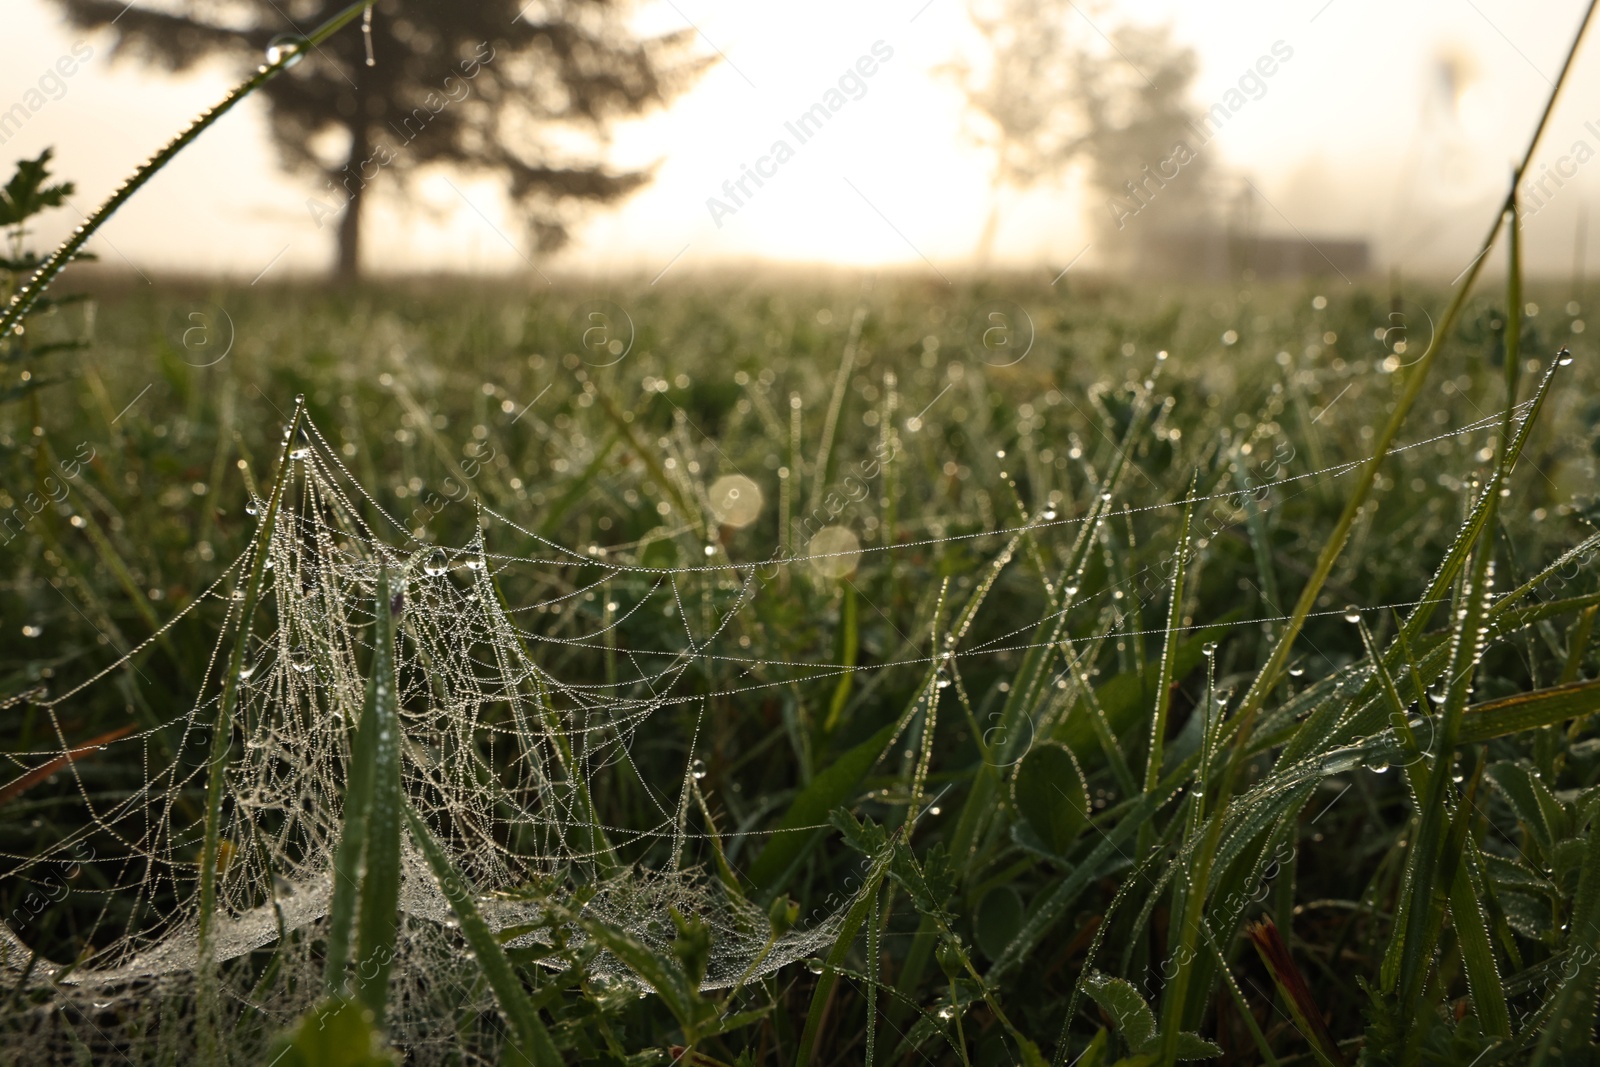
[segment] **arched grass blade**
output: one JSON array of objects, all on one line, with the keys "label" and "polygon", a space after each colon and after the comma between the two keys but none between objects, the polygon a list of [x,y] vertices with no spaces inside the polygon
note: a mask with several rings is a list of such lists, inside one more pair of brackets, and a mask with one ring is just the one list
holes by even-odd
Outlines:
[{"label": "arched grass blade", "polygon": [[514,1038],[502,1058],[502,1063],[538,1067],[562,1067],[563,1061],[504,950],[478,910],[471,887],[455,868],[448,855],[409,802],[403,802],[402,811],[413,838],[449,902],[484,977],[512,1028]]},{"label": "arched grass blade", "polygon": [[38,302],[47,288],[79,252],[91,236],[137,191],[203,132],[241,101],[301,59],[305,53],[326,40],[370,6],[376,0],[358,0],[313,30],[298,48],[286,48],[273,63],[262,65],[253,76],[234,88],[222,101],[202,113],[182,132],[140,166],[39,268],[26,284],[19,289],[0,316],[0,336],[9,333]]}]

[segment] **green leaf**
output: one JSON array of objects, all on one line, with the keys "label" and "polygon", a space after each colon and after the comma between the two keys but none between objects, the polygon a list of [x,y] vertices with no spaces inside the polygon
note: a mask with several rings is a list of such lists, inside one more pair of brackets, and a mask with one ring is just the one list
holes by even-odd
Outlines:
[{"label": "green leaf", "polygon": [[909,846],[898,840],[891,848],[890,875],[906,889],[916,909],[923,915],[941,918],[945,916],[944,905],[955,889],[956,875],[942,841],[937,843],[929,853],[926,862],[919,864]]},{"label": "green leaf", "polygon": [[1588,1062],[1592,1052],[1591,1038],[1596,1022],[1596,1004],[1600,994],[1600,956],[1594,949],[1600,942],[1600,818],[1589,825],[1585,854],[1573,906],[1568,940],[1572,955],[1561,975],[1562,980],[1554,998],[1553,1010],[1543,1030],[1533,1063],[1538,1065]]},{"label": "green leaf", "polygon": [[711,936],[709,926],[697,916],[684,917],[675,906],[669,912],[678,933],[671,946],[672,952],[681,966],[692,988],[698,988],[704,977],[708,968],[711,949]]},{"label": "green leaf", "polygon": [[838,977],[837,968],[842,965],[876,898],[889,865],[889,855],[881,854],[875,860],[861,889],[857,894],[845,916],[835,940],[826,958],[823,971],[813,993],[795,1062],[796,1067],[809,1067],[825,1011]]},{"label": "green leaf", "polygon": [[1127,980],[1095,973],[1084,980],[1085,990],[1113,1020],[1117,1030],[1135,1053],[1149,1052],[1156,1040],[1156,1020],[1152,1010],[1135,988]]},{"label": "green leaf", "polygon": [[396,1061],[384,1045],[370,1010],[362,1002],[342,997],[325,999],[304,1016],[295,1030],[281,1039],[269,1061],[277,1067],[394,1067]]},{"label": "green leaf", "polygon": [[1035,745],[1021,761],[1013,782],[1012,793],[1018,812],[1042,842],[1058,854],[1064,854],[1088,824],[1090,799],[1086,782],[1076,759],[1066,746],[1051,741]]},{"label": "green leaf", "polygon": [[1460,740],[1463,745],[1483,742],[1493,738],[1555,724],[1600,710],[1600,680],[1589,680],[1532,691],[1475,705],[1467,709],[1461,723]]},{"label": "green leaf", "polygon": [[1486,776],[1494,783],[1516,813],[1518,819],[1537,843],[1546,858],[1550,857],[1556,842],[1565,836],[1565,813],[1545,784],[1530,768],[1517,763],[1505,761],[1496,763],[1487,769]]},{"label": "green leaf", "polygon": [[749,869],[749,879],[759,889],[776,889],[788,871],[820,836],[820,831],[799,832],[799,828],[827,821],[830,811],[848,801],[863,778],[898,731],[898,723],[889,723],[864,741],[847,751],[814,778],[796,798],[776,825],[769,841]]},{"label": "green leaf", "polygon": [[840,831],[845,842],[849,847],[870,857],[875,857],[882,853],[888,842],[888,832],[869,817],[859,822],[847,808],[839,807],[829,813],[829,822]]},{"label": "green leaf", "polygon": [[[375,599],[379,602],[373,662],[367,681],[362,711],[351,732],[351,751],[340,840],[334,854],[333,883],[325,966],[325,988],[332,995],[344,988],[352,931],[363,894],[363,870],[368,860],[369,817],[378,780],[378,738],[384,723],[396,717],[393,621],[388,615],[389,602],[387,568],[381,569]],[[369,921],[363,916],[363,934],[370,938],[376,930],[366,928]],[[363,957],[368,945],[361,944]]]},{"label": "green leaf", "polygon": [[[858,596],[855,585],[847,581],[841,583],[841,616],[835,660],[845,668],[852,668],[856,665],[859,649]],[[824,734],[831,734],[839,725],[843,711],[848,703],[856,673],[853,669],[845,669],[841,674],[836,684],[823,727]]]},{"label": "green leaf", "polygon": [[1020,930],[1025,915],[1021,895],[1011,885],[1002,885],[989,890],[980,900],[975,911],[974,935],[979,948],[992,960],[998,959]]},{"label": "green leaf", "polygon": [[18,226],[29,218],[49,208],[61,206],[76,190],[72,181],[49,186],[44,183],[50,178],[49,163],[54,150],[46,147],[35,160],[18,160],[16,172],[0,192],[0,226]]},{"label": "green leaf", "polygon": [[1185,1031],[1180,1033],[1177,1044],[1177,1059],[1182,1060],[1195,1060],[1215,1058],[1222,1055],[1222,1049],[1216,1044],[1193,1033]]},{"label": "green leaf", "polygon": [[693,1044],[699,1035],[702,1024],[712,1022],[716,1013],[716,1006],[702,999],[677,959],[656,952],[624,930],[598,919],[585,916],[581,921],[584,929],[600,946],[616,958],[657,993],[679,1023],[688,1044]]}]

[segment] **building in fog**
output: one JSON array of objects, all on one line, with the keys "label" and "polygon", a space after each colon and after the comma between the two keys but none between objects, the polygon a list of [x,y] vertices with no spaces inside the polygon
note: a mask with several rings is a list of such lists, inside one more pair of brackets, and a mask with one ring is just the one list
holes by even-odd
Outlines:
[{"label": "building in fog", "polygon": [[1249,271],[1255,279],[1278,280],[1325,276],[1356,277],[1370,268],[1369,244],[1364,238],[1255,234],[1221,226],[1180,230],[1156,230],[1137,236],[1134,269],[1139,275],[1182,280],[1236,280]]},{"label": "building in fog", "polygon": [[1271,234],[1261,232],[1260,194],[1249,182],[1242,182],[1231,196],[1217,197],[1226,209],[1202,217],[1145,228],[1127,235],[1132,238],[1128,266],[1139,276],[1188,281],[1235,281],[1249,272],[1252,277],[1266,281],[1328,276],[1351,278],[1367,273],[1371,265],[1369,242],[1362,236],[1295,233]]}]

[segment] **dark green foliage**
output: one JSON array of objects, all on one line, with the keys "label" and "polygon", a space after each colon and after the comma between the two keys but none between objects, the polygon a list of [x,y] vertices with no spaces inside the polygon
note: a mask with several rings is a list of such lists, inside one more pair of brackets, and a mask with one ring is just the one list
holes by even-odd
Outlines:
[{"label": "dark green foliage", "polygon": [[[16,291],[42,265],[43,257],[26,246],[30,222],[48,210],[64,206],[76,190],[72,181],[52,183],[49,165],[54,150],[46,148],[35,158],[17,160],[15,172],[0,191],[0,230],[4,231],[7,248],[0,252],[0,308],[9,302]],[[0,385],[0,402],[16,399],[56,380],[37,376],[38,364],[44,357],[85,347],[86,340],[57,332],[29,331],[37,323],[82,298],[58,297],[42,299],[19,328],[0,335],[0,360],[17,366],[19,376]],[[93,259],[90,255],[79,253],[75,259]]]},{"label": "dark green foliage", "polygon": [[[838,471],[871,462],[887,417],[897,431],[895,458],[839,516],[870,547],[961,535],[965,538],[864,553],[856,569],[858,668],[831,732],[839,677],[784,665],[831,662],[839,647],[840,586],[795,563],[761,587],[687,684],[709,697],[705,713],[662,713],[631,751],[642,783],[674,791],[700,757],[708,822],[691,796],[684,861],[717,871],[712,829],[758,934],[838,919],[839,940],[817,962],[746,981],[737,996],[696,988],[708,947],[689,912],[656,944],[585,921],[579,871],[526,890],[547,908],[538,946],[499,931],[507,967],[558,1057],[615,1063],[685,1045],[721,1063],[859,1062],[874,1024],[875,1062],[998,1063],[1029,1055],[1014,1034],[1069,1063],[1111,1022],[1102,1067],[1137,1052],[1125,1026],[1077,980],[1086,972],[1121,979],[1158,1020],[1196,841],[1189,814],[1203,791],[1211,814],[1231,710],[1284,612],[1266,598],[1254,538],[1263,537],[1283,596],[1293,596],[1352,476],[1311,466],[1312,439],[1332,464],[1362,453],[1368,411],[1394,395],[1368,324],[1340,304],[1317,310],[1301,288],[1193,295],[1164,326],[1139,318],[1146,294],[1085,291],[1040,324],[1079,339],[1000,373],[971,362],[914,435],[904,423],[952,381],[948,353],[924,364],[922,337],[950,334],[979,298],[925,300],[910,286],[873,296],[833,455]],[[832,384],[809,368],[836,362],[841,333],[818,328],[819,307],[846,322],[853,302],[826,290],[688,289],[626,297],[641,328],[634,356],[603,372],[570,365],[569,296],[363,289],[347,307],[322,292],[208,292],[236,318],[240,345],[217,367],[176,366],[114,427],[109,420],[149,382],[139,354],[178,343],[161,331],[187,295],[105,297],[99,343],[84,359],[108,393],[41,393],[44,441],[64,456],[82,439],[97,448],[69,502],[104,531],[158,621],[184,606],[250,543],[244,458],[258,496],[275,468],[282,419],[264,397],[304,390],[309,417],[381,506],[444,545],[472,537],[478,501],[531,527],[558,500],[568,509],[551,535],[565,545],[640,543],[635,564],[684,568],[706,558],[701,541],[656,509],[677,499],[623,437],[596,466],[617,428],[591,394],[611,398],[637,440],[675,459],[682,497],[735,469],[758,481],[766,500],[757,524],[721,533],[718,551],[756,562],[779,544],[777,465],[805,467]],[[1342,604],[1409,604],[1451,547],[1490,427],[1394,454],[1359,550],[1342,557],[1283,680],[1265,704],[1225,829],[1198,949],[1177,1052],[1210,1040],[1241,1063],[1262,1062],[1252,1025],[1281,1063],[1310,1053],[1242,934],[1245,922],[1271,914],[1348,1060],[1524,1062],[1583,1002],[1553,998],[1595,972],[1572,927],[1585,896],[1593,789],[1600,784],[1593,633],[1574,624],[1598,591],[1592,567],[1540,569],[1590,533],[1561,495],[1585,468],[1564,468],[1571,406],[1551,407],[1526,454],[1564,480],[1554,486],[1520,466],[1497,521],[1496,594],[1530,589],[1489,609],[1489,642],[1459,726],[1462,743],[1487,752],[1460,846],[1513,1023],[1513,1040],[1482,1036],[1456,923],[1445,906],[1421,999],[1405,1011],[1388,992],[1381,1013],[1355,979],[1375,980],[1396,930],[1415,824],[1405,751],[1392,737],[1392,702]],[[59,549],[22,535],[6,545],[5,625],[40,627],[4,665],[8,691],[73,685],[153,630],[86,533],[59,522]],[[562,601],[561,613],[529,612],[535,634],[571,640],[613,624],[616,648],[670,654],[681,645],[644,577],[618,578],[591,602],[581,592],[599,573],[558,575],[548,588],[508,570],[499,577],[511,605]],[[133,661],[150,682],[91,689],[64,727],[70,744],[113,730],[157,692],[190,693],[214,644],[221,606],[205,604]],[[1440,605],[1401,648],[1389,611],[1362,613],[1397,696],[1413,720],[1450,665],[1449,605]],[[1171,655],[1170,723],[1156,789],[1141,790],[1179,515],[1197,468],[1186,626]],[[986,471],[999,451],[1029,510],[1055,496],[1056,521],[1030,532],[996,576],[938,685],[916,649],[959,619],[1012,535],[1013,489]],[[24,855],[71,832],[72,783],[38,781],[0,806],[7,851]],[[1456,391],[1429,401],[1419,438],[1465,426],[1498,404],[1482,350],[1463,344],[1441,358]],[[654,825],[650,796],[625,766],[594,776],[596,820],[607,827]],[[696,438],[674,409],[701,380],[735,383],[715,442]],[[609,678],[606,645],[536,642],[530,651],[556,678]],[[1151,359],[1119,355],[1121,337],[1168,349],[1157,391],[1179,398],[1155,435],[1138,414]],[[692,340],[724,322],[791,341],[733,360],[694,356]],[[99,911],[73,893],[53,926],[25,929],[53,958],[70,957]],[[1131,426],[1127,499],[1081,547],[1078,536]],[[81,759],[96,788],[125,794],[142,783],[138,761]],[[1277,455],[1254,533],[1232,478]],[[109,648],[48,582],[47,548],[82,577],[66,588],[117,645]],[[1221,326],[1270,308],[1276,325],[1216,358]],[[914,823],[902,819],[921,757],[928,691],[937,695],[926,781]],[[729,611],[738,591],[680,576],[686,605]],[[1280,344],[1329,332],[1357,339],[1283,367]],[[619,864],[666,865],[667,843],[651,837],[616,846]],[[7,750],[37,750],[42,720],[24,706],[8,727]],[[956,832],[980,771],[995,784],[964,845]],[[1200,715],[1213,677],[1223,711],[1208,749]],[[789,392],[804,400],[799,459],[787,447]],[[1594,368],[1580,359],[1554,388],[1586,390]],[[389,329],[414,338],[404,363],[376,339]],[[904,977],[924,922],[930,924],[921,976]],[[637,986],[596,983],[601,965],[636,975]],[[1066,619],[1046,656],[1015,647],[1051,638],[1057,611]],[[28,440],[20,411],[0,427],[14,445]],[[492,550],[538,556],[539,544],[500,539]],[[1474,778],[1465,759],[1452,798],[1459,806]],[[653,612],[606,615],[606,596]],[[4,484],[14,494],[32,474],[19,462]],[[1001,723],[1009,723],[1021,758],[1006,759]],[[24,908],[24,887],[6,885],[8,909]]]}]

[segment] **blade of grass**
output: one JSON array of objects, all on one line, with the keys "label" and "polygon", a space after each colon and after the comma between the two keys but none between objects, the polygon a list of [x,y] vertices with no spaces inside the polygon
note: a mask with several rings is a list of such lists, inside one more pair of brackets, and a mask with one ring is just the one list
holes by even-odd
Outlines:
[{"label": "blade of grass", "polygon": [[370,801],[366,810],[366,860],[361,879],[361,898],[358,928],[360,997],[372,1011],[376,1025],[383,1026],[390,971],[398,938],[398,902],[400,883],[401,730],[398,716],[395,635],[387,561],[382,561],[379,570],[370,719],[364,713],[361,728],[371,732],[372,773]]},{"label": "blade of grass", "polygon": [[826,831],[821,829],[806,831],[802,828],[826,823],[829,811],[848,802],[858,784],[902,730],[905,717],[884,726],[869,738],[845,752],[814,778],[794,800],[774,828],[771,839],[749,868],[748,878],[761,894],[772,893],[783,884],[786,875]]},{"label": "blade of grass", "polygon": [[200,866],[200,904],[197,924],[200,960],[208,960],[211,948],[210,935],[216,903],[216,884],[222,800],[228,759],[231,748],[233,722],[245,657],[248,651],[253,622],[265,576],[265,566],[287,480],[293,464],[290,458],[306,408],[305,397],[299,397],[283,439],[276,474],[252,547],[252,562],[239,612],[236,633],[212,731],[212,749],[208,762],[204,832]]},{"label": "blade of grass", "polygon": [[[346,982],[351,934],[363,893],[363,867],[367,860],[370,817],[378,774],[376,766],[380,719],[387,717],[380,711],[380,701],[392,701],[394,672],[392,618],[387,642],[383,630],[384,624],[380,614],[372,662],[360,717],[351,728],[351,751],[340,840],[335,851],[325,962],[325,989],[331,995],[340,993]],[[386,599],[387,568],[380,573],[379,599]]]},{"label": "blade of grass", "polygon": [[1573,906],[1568,944],[1573,946],[1574,956],[1561,976],[1563,980],[1551,999],[1552,1009],[1531,1063],[1539,1067],[1545,1064],[1580,1062],[1592,1053],[1592,1036],[1596,1020],[1596,1002],[1600,995],[1600,954],[1594,950],[1600,943],[1600,811],[1591,808],[1591,818],[1577,892]]},{"label": "blade of grass", "polygon": [[218,103],[202,113],[183,131],[141,165],[89,218],[70,235],[15,294],[0,316],[0,336],[9,335],[37,302],[51,283],[97,231],[125,202],[202,133],[241,101],[301,59],[306,52],[321,44],[372,5],[376,0],[357,0],[314,29],[298,47],[288,48],[273,62],[261,66],[254,75],[234,88]]},{"label": "blade of grass", "polygon": [[461,931],[512,1030],[512,1041],[502,1062],[532,1065],[536,1067],[562,1067],[563,1060],[501,945],[477,908],[472,887],[456,869],[450,858],[410,803],[402,798],[401,808],[414,842],[423,855],[459,922]]},{"label": "blade of grass", "polygon": [[[1450,811],[1461,802],[1450,794],[1449,784],[1461,722],[1488,634],[1487,617],[1495,541],[1492,532],[1479,540],[1455,633],[1442,718],[1436,726],[1437,751],[1435,769],[1418,795],[1420,820],[1412,845],[1416,857],[1406,923],[1403,928],[1397,990],[1402,1021],[1410,1028],[1421,994],[1427,962],[1432,959],[1436,885],[1445,866],[1454,866],[1455,853],[1449,852],[1444,827]],[[1517,210],[1517,191],[1514,181],[1505,215],[1508,234],[1507,324],[1505,346],[1507,406],[1499,440],[1500,470],[1504,470],[1512,445],[1512,412],[1515,402],[1516,365],[1520,354],[1521,310],[1521,223]],[[1486,496],[1485,530],[1493,531],[1500,497],[1497,486],[1492,484]],[[1503,1033],[1509,1034],[1509,1017],[1494,1022],[1503,1024]],[[1465,815],[1456,810],[1457,822]]]},{"label": "blade of grass", "polygon": [[829,464],[839,418],[847,393],[850,375],[854,367],[858,344],[866,316],[866,308],[862,304],[853,314],[841,360],[836,374],[816,459],[813,464],[813,482],[807,510],[808,515],[819,511],[827,481]]},{"label": "blade of grass", "polygon": [[[1164,1067],[1176,1063],[1176,1053],[1195,942],[1226,809],[1243,766],[1252,724],[1287,665],[1291,649],[1344,547],[1375,482],[1379,467],[1419,396],[1433,363],[1451,331],[1494,242],[1507,209],[1514,204],[1514,182],[1473,263],[1469,266],[1424,353],[1410,375],[1333,530],[1323,546],[1311,576],[1271,654],[1247,690],[1234,717],[1234,743],[1223,770],[1216,806],[1206,838],[1195,854],[1193,883],[1197,888],[1186,903],[1173,952],[1180,965],[1169,990],[1163,992],[1162,1039],[1156,1061]],[[1570,72],[1578,48],[1600,0],[1590,1],[1516,174],[1520,178],[1544,134],[1556,102]],[[1530,427],[1535,411],[1530,411],[1523,424],[1524,433]],[[1496,471],[1505,468],[1506,455]]]},{"label": "blade of grass", "polygon": [[902,828],[896,831],[883,851],[874,861],[841,924],[838,933],[824,961],[823,969],[813,994],[795,1060],[796,1067],[811,1067],[823,1016],[838,978],[838,968],[842,966],[861,927],[868,917],[873,902],[888,870],[894,846],[901,836]]},{"label": "blade of grass", "polygon": [[212,728],[211,750],[208,757],[202,845],[200,858],[197,950],[200,972],[197,1030],[202,1054],[219,1063],[223,1051],[220,1037],[212,928],[215,920],[223,795],[226,782],[238,694],[253,627],[254,616],[264,579],[267,557],[285,487],[293,464],[290,458],[306,408],[305,396],[299,396],[282,444],[273,485],[252,548],[252,565],[239,611],[237,629]]},{"label": "blade of grass", "polygon": [[[1195,489],[1195,483],[1191,480],[1174,557],[1162,656],[1158,670],[1155,695],[1156,702],[1151,721],[1147,763],[1144,778],[1144,789],[1147,794],[1158,784],[1161,775],[1165,736],[1174,680],[1173,674],[1183,615],[1184,581],[1190,547]],[[1149,827],[1141,832],[1141,853],[1148,846]]]}]

